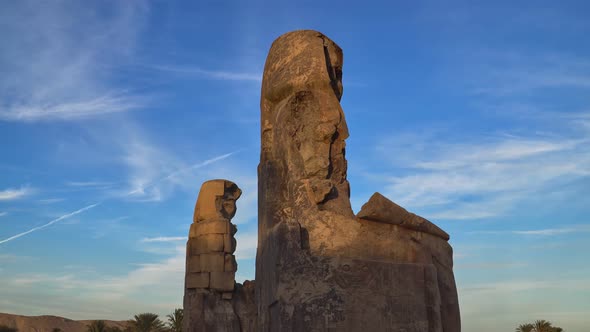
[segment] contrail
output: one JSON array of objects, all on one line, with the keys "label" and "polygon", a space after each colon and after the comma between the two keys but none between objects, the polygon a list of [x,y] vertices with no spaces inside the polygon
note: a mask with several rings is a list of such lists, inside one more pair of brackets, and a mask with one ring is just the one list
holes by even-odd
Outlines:
[{"label": "contrail", "polygon": [[22,233],[13,236],[3,240],[0,240],[0,244],[2,244],[21,237],[23,236],[42,229],[47,227],[62,220],[66,219],[73,216],[95,207],[102,203],[95,203],[97,204],[92,204],[80,209],[70,213],[61,216],[41,226],[36,227]]},{"label": "contrail", "polygon": [[196,169],[206,166],[213,163],[227,158],[239,151],[236,151],[225,154],[206,160],[203,162],[191,165],[191,166],[178,170],[161,179],[156,182],[160,182],[164,180],[167,180],[178,174],[189,170]]},{"label": "contrail", "polygon": [[138,192],[140,192],[146,189],[154,186],[162,182],[170,179],[178,174],[191,170],[201,168],[208,165],[213,163],[227,158],[240,151],[241,150],[237,150],[232,152],[215,157],[204,161],[199,163],[194,164],[185,168],[180,169],[173,172],[161,178],[154,181],[143,187],[134,190],[128,193],[127,196],[132,195]]},{"label": "contrail", "polygon": [[[142,188],[130,192],[125,196],[128,196],[155,185],[161,182],[169,179],[178,174],[189,170],[196,169],[206,166],[210,164],[227,158],[241,150],[236,150],[236,151],[221,155],[190,166],[182,169],[177,170],[157,180]],[[0,240],[0,244],[2,244],[39,230],[43,229],[53,224],[88,210],[93,208],[101,204],[100,202],[98,203],[92,204],[80,209],[70,213],[66,214],[47,223],[41,226],[36,227],[3,240]]]},{"label": "contrail", "polygon": [[181,241],[186,240],[184,236],[180,237],[162,237],[148,238],[144,238],[140,241],[143,242],[166,242]]}]

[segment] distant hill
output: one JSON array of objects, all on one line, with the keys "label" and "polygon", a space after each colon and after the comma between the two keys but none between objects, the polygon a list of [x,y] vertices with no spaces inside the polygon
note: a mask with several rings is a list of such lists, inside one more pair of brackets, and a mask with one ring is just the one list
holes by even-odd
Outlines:
[{"label": "distant hill", "polygon": [[[65,332],[87,332],[87,325],[91,323],[94,320],[78,320],[78,321],[56,316],[25,316],[0,313],[0,326],[4,325],[13,328],[17,328],[19,332],[52,332],[54,328],[58,328]],[[124,330],[127,321],[118,321],[104,320],[107,326],[116,326]]]}]

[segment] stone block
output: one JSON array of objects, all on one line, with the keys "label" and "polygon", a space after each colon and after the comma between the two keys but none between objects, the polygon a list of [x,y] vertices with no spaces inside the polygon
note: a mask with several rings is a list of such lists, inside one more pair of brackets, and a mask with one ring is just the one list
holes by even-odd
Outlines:
[{"label": "stone block", "polygon": [[231,300],[233,297],[233,292],[223,292],[222,295],[222,299],[227,300]]},{"label": "stone block", "polygon": [[193,238],[191,254],[198,254],[214,252],[223,252],[225,247],[224,234],[207,234]]},{"label": "stone block", "polygon": [[200,255],[200,265],[201,271],[208,272],[223,272],[225,267],[225,258],[223,252],[216,253],[206,253]]},{"label": "stone block", "polygon": [[189,238],[186,245],[186,253],[187,257],[192,256],[198,255],[196,248],[196,242],[197,242],[196,238]]},{"label": "stone block", "polygon": [[235,272],[210,272],[210,288],[213,289],[224,292],[230,292],[234,290],[235,278]]},{"label": "stone block", "polygon": [[224,247],[223,251],[227,253],[233,254],[235,252],[236,248],[237,242],[235,238],[229,234],[225,234],[224,236],[223,234],[223,239],[224,243],[223,247]]},{"label": "stone block", "polygon": [[200,255],[196,255],[192,256],[188,256],[187,258],[187,262],[186,271],[188,273],[201,272],[201,270]]},{"label": "stone block", "polygon": [[186,273],[185,282],[185,286],[187,289],[196,288],[209,288],[210,284],[210,273],[206,272],[201,272],[197,273]]},{"label": "stone block", "polygon": [[431,222],[421,217],[407,211],[407,210],[393,202],[379,193],[374,193],[370,198],[368,202],[363,205],[357,216],[358,218],[378,222],[396,225],[416,231],[428,233],[448,241],[450,237],[447,233]]},{"label": "stone block", "polygon": [[191,224],[189,235],[189,237],[193,238],[197,237],[201,235],[212,234],[223,234],[230,233],[231,229],[230,227],[230,223],[228,220],[218,219],[219,220],[207,221],[199,221],[201,222]]},{"label": "stone block", "polygon": [[227,272],[236,272],[237,270],[237,263],[234,255],[230,254],[225,254],[224,271]]}]

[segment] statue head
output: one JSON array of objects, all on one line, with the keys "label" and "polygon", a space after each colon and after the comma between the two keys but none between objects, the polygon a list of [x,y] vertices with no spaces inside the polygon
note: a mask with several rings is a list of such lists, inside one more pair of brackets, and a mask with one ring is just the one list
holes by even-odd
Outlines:
[{"label": "statue head", "polygon": [[[290,191],[291,200],[299,200],[293,196],[301,196],[294,191],[305,192],[310,204],[323,208],[331,204],[337,204],[333,211],[344,211],[351,215],[348,183],[346,179],[345,140],[349,134],[340,101],[342,94],[342,74],[343,56],[341,48],[320,32],[309,30],[301,30],[284,34],[273,43],[266,61],[262,85],[261,110],[261,162],[272,160],[280,164],[283,173],[276,175],[290,182],[280,186],[277,190]],[[281,179],[273,180],[276,183],[283,183]]]},{"label": "statue head", "polygon": [[342,76],[343,54],[341,48],[326,36],[319,32],[311,30],[300,30],[286,33],[273,42],[266,61],[262,85],[262,100],[272,103],[277,103],[286,98],[294,92],[308,90],[332,90],[336,98],[340,100],[343,91],[342,84]]},{"label": "statue head", "polygon": [[235,183],[227,180],[218,179],[207,181],[202,184],[196,204],[194,213],[193,222],[197,223],[202,220],[229,220],[234,217],[236,210],[236,201],[241,195],[241,191]]}]

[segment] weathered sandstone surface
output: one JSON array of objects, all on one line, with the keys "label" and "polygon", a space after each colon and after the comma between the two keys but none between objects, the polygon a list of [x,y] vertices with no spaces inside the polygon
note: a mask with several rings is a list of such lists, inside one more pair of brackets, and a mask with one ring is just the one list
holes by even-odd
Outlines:
[{"label": "weathered sandstone surface", "polygon": [[236,212],[236,200],[241,196],[241,190],[233,182],[225,180],[212,180],[203,183],[196,204],[187,244],[183,330],[189,332],[211,331],[215,332],[252,331],[256,320],[254,301],[254,288],[251,281],[241,285],[235,283],[235,273],[238,269],[234,254],[236,247],[236,241],[234,237],[237,227],[230,222]]},{"label": "weathered sandstone surface", "polygon": [[358,217],[354,215],[349,202],[350,189],[346,177],[345,140],[349,135],[344,114],[339,102],[342,95],[342,50],[327,37],[317,31],[296,31],[282,36],[273,43],[264,70],[261,103],[262,148],[259,169],[259,238],[256,268],[256,282],[259,331],[437,331],[452,332],[460,330],[458,300],[452,269],[452,250],[447,241],[448,235],[433,224],[407,211],[377,194],[364,206]]},{"label": "weathered sandstone surface", "polygon": [[[231,289],[228,279],[212,281],[222,264],[203,267],[204,255],[218,254],[231,255],[235,249],[235,240],[229,250],[220,240],[233,237],[235,229],[221,227],[214,233],[203,233],[201,224],[230,220],[235,212],[236,186],[227,180],[210,188],[204,184],[199,197],[187,250],[187,278],[185,294],[185,317],[190,316],[185,331],[260,331],[264,332],[345,331],[460,332],[460,318],[449,235],[430,221],[409,212],[378,193],[374,194],[356,216],[352,211],[345,153],[345,141],[349,134],[341,104],[343,55],[339,46],[318,31],[304,30],[288,33],[278,38],[271,47],[264,69],[261,98],[261,152],[258,170],[258,244],[256,262],[256,282]],[[222,212],[226,200],[234,203],[232,213]],[[199,271],[189,264],[188,260],[200,260]],[[244,291],[246,286],[256,291]]]}]

